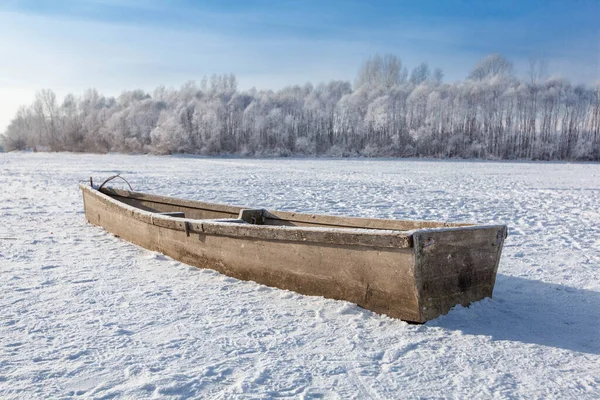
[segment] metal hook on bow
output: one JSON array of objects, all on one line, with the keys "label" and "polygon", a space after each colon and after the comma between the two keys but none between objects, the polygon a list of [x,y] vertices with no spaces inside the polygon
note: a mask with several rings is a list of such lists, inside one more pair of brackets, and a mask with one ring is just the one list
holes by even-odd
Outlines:
[{"label": "metal hook on bow", "polygon": [[[112,180],[116,178],[119,178],[123,180],[128,186],[131,192],[133,189],[127,180],[120,175],[121,174],[116,174],[106,179],[97,189],[99,191],[103,188],[105,184]],[[93,182],[91,176],[90,178],[90,183],[92,186],[93,188]]]}]

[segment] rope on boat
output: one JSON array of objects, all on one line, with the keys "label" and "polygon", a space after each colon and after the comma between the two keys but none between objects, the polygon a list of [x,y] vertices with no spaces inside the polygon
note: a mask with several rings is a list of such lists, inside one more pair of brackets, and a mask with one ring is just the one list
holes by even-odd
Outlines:
[{"label": "rope on boat", "polygon": [[[133,189],[129,182],[119,174],[117,174],[112,176],[111,176],[104,181],[97,189],[99,191],[103,188],[105,184],[112,180],[116,178],[119,178],[123,180],[128,186],[131,192]],[[92,178],[90,176],[90,182],[92,185],[93,186]]]}]

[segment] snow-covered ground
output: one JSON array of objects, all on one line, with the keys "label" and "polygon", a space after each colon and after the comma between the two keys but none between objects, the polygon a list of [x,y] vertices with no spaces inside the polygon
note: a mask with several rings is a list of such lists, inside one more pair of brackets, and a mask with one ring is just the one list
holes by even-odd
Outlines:
[{"label": "snow-covered ground", "polygon": [[[0,155],[0,398],[276,398],[389,398],[424,397],[479,398],[598,398],[600,394],[600,164],[497,163],[370,160],[261,160],[139,156],[12,153]],[[128,243],[86,223],[77,183],[92,176],[99,180],[120,171],[136,190],[196,199],[269,208],[349,215],[509,224],[510,228],[493,297],[419,326],[371,313],[349,303],[304,296],[233,279],[209,270],[198,270]]]}]

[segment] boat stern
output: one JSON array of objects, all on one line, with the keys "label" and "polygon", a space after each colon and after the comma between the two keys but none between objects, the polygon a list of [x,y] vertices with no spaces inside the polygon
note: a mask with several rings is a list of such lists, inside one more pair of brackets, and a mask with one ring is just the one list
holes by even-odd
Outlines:
[{"label": "boat stern", "polygon": [[459,304],[464,306],[492,295],[503,244],[507,233],[507,227],[502,225],[417,230],[413,234],[415,257],[415,277],[419,299],[420,322],[425,322],[446,313],[453,307]]}]

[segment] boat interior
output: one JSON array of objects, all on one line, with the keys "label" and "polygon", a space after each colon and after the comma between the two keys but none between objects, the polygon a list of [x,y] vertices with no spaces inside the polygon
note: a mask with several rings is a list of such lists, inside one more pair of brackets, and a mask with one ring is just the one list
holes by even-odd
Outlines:
[{"label": "boat interior", "polygon": [[196,220],[218,220],[224,222],[279,226],[292,226],[363,229],[408,231],[418,229],[469,226],[473,224],[426,221],[347,217],[267,210],[238,207],[229,205],[188,200],[123,190],[107,187],[99,189],[102,193],[111,197],[115,200],[142,210],[172,217]]}]

